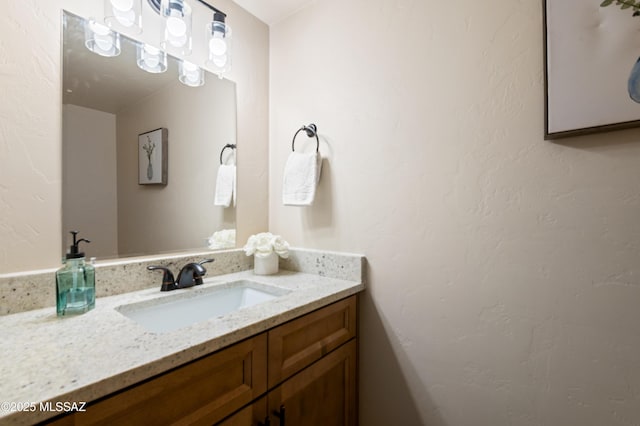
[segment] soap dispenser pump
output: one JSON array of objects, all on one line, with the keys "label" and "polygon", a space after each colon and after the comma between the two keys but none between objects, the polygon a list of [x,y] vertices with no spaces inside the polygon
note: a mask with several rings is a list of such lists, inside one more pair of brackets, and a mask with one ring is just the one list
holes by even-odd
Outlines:
[{"label": "soap dispenser pump", "polygon": [[64,261],[65,265],[56,272],[57,316],[63,316],[81,314],[87,312],[95,307],[95,269],[92,264],[85,263],[85,254],[79,250],[79,243],[83,242],[90,243],[87,239],[77,239],[78,231],[71,231],[73,238],[73,244],[71,245]]}]

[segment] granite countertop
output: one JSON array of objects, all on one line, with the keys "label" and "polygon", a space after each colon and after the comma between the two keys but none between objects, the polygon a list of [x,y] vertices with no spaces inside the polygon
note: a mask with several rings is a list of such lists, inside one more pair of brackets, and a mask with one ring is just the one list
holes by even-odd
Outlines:
[{"label": "granite countertop", "polygon": [[[56,416],[60,412],[40,411],[38,403],[48,401],[85,402],[94,400],[193,360],[363,290],[363,280],[350,280],[326,277],[319,274],[281,270],[277,275],[255,276],[251,270],[210,277],[201,286],[161,293],[157,287],[97,299],[95,309],[81,316],[57,318],[54,306],[0,317],[2,332],[0,351],[4,356],[0,360],[0,403],[15,403],[12,408],[21,403],[34,403],[35,411],[18,413],[7,411],[6,406],[0,406],[0,424],[28,424]],[[152,333],[114,309],[123,305],[217,287],[223,287],[230,282],[244,279],[277,287],[289,292],[272,300],[173,331]]]}]

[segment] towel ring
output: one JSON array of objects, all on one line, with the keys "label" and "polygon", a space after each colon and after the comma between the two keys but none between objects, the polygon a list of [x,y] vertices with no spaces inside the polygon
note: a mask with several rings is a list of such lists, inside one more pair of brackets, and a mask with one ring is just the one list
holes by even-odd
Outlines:
[{"label": "towel ring", "polygon": [[220,153],[220,163],[222,166],[223,162],[223,155],[224,151],[228,148],[230,148],[234,150],[236,149],[236,145],[234,144],[226,144],[222,149]]},{"label": "towel ring", "polygon": [[302,126],[294,135],[292,143],[292,151],[296,152],[295,151],[295,140],[298,133],[304,130],[309,138],[311,138],[315,136],[317,144],[316,151],[317,153],[319,150],[319,138],[317,132],[317,127],[315,124],[311,124],[308,126]]}]

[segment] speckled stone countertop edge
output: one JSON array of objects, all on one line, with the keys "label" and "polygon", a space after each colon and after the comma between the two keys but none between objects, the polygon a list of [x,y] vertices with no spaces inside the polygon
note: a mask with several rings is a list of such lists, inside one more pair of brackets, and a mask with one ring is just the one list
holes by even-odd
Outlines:
[{"label": "speckled stone countertop edge", "polygon": [[[199,251],[171,254],[100,261],[96,263],[96,297],[105,297],[159,286],[161,279],[161,273],[147,271],[147,266],[158,265],[170,268],[176,277],[181,266],[188,263],[201,261],[207,258],[215,258],[215,263],[205,265],[208,270],[207,276],[218,276],[253,269],[253,257],[245,255],[243,249],[232,249],[217,251]],[[0,274],[0,317],[6,315],[55,306],[55,268],[6,274]],[[364,281],[365,261],[363,255],[294,247],[290,249],[289,258],[279,260],[281,269],[308,273],[340,279]]]},{"label": "speckled stone countertop edge", "polygon": [[[11,350],[15,356],[0,362],[0,374],[6,377],[9,372],[17,380],[5,380],[0,386],[0,402],[89,401],[102,397],[243,340],[297,317],[364,290],[364,280],[345,280],[314,274],[282,270],[279,274],[272,276],[255,276],[250,270],[209,278],[213,285],[239,279],[249,279],[294,291],[272,303],[267,301],[261,309],[248,308],[244,313],[235,312],[217,323],[200,324],[187,328],[187,335],[178,331],[160,335],[148,332],[129,322],[121,337],[117,330],[106,331],[111,323],[122,326],[124,317],[112,308],[159,293],[155,288],[98,299],[97,309],[74,319],[56,319],[53,307],[0,317],[0,324],[11,332],[0,341],[0,352]],[[113,351],[113,357],[88,343],[89,353],[82,354],[82,346],[68,338],[57,341],[54,334],[64,332],[67,324],[80,336],[96,328],[99,341]],[[0,424],[28,424],[44,420],[60,414],[37,411],[28,413],[9,413],[0,411]],[[86,356],[87,370],[92,372],[88,378],[58,360],[66,358],[70,365]],[[25,342],[21,335],[37,334],[36,329],[47,336],[39,345],[37,335]],[[364,264],[364,257],[357,255],[347,257],[361,268]],[[33,383],[22,384],[22,373]],[[19,329],[22,319],[26,324],[22,334]],[[311,256],[323,256],[318,251]],[[303,258],[309,254],[301,250]],[[101,366],[105,374],[99,374]],[[362,277],[362,271],[356,271]]]}]

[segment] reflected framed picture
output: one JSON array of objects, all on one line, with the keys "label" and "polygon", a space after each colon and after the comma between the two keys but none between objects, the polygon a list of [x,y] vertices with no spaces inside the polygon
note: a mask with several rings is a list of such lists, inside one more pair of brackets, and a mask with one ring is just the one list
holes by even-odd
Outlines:
[{"label": "reflected framed picture", "polygon": [[640,17],[634,15],[635,9],[613,0],[543,0],[544,13],[545,109],[545,140],[640,126],[640,64],[638,60],[640,53]]},{"label": "reflected framed picture", "polygon": [[167,185],[168,163],[168,129],[164,128],[161,128],[140,134],[138,140],[138,153],[139,179],[138,184],[143,185]]}]

